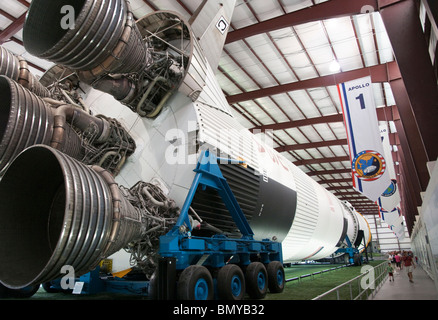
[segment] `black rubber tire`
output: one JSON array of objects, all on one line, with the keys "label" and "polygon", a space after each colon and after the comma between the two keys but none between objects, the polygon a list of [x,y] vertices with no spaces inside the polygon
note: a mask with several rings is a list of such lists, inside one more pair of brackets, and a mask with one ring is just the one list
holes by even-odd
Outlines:
[{"label": "black rubber tire", "polygon": [[362,262],[361,255],[356,253],[356,255],[355,253],[353,257],[354,265],[357,266],[361,266],[362,264]]},{"label": "black rubber tire", "polygon": [[179,278],[177,286],[177,299],[182,300],[212,300],[214,296],[213,281],[212,277],[208,269],[202,266],[192,265],[183,270]]},{"label": "black rubber tire", "polygon": [[272,293],[279,293],[283,292],[285,284],[285,275],[283,266],[281,262],[277,261],[273,261],[268,264],[267,269],[268,279],[268,283],[269,291]]},{"label": "black rubber tire", "polygon": [[258,262],[251,262],[246,269],[245,278],[247,292],[251,299],[263,299],[266,295],[268,287],[268,281],[267,272],[265,267],[262,263]]},{"label": "black rubber tire", "polygon": [[58,289],[56,289],[51,287],[51,283],[50,281],[48,282],[42,283],[42,286],[44,290],[48,293],[58,293],[62,291]]},{"label": "black rubber tire", "polygon": [[9,296],[9,289],[5,286],[0,283],[0,298],[8,298]]},{"label": "black rubber tire", "polygon": [[228,264],[221,268],[218,273],[217,280],[218,297],[222,300],[242,300],[245,294],[245,278],[243,272],[239,266],[234,264]]},{"label": "black rubber tire", "polygon": [[8,289],[8,296],[12,298],[29,298],[33,296],[38,290],[40,286],[41,285],[36,285],[34,286],[30,286],[20,289]]},{"label": "black rubber tire", "polygon": [[157,300],[158,298],[158,293],[157,289],[158,283],[158,271],[154,272],[150,279],[148,289],[148,298],[152,300]]}]

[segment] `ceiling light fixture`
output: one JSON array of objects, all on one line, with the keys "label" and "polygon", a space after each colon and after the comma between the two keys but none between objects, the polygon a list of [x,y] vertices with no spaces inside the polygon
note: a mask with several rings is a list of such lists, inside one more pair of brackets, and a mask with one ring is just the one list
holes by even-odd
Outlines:
[{"label": "ceiling light fixture", "polygon": [[339,63],[335,60],[329,65],[329,68],[332,73],[333,72],[339,72],[341,68]]}]

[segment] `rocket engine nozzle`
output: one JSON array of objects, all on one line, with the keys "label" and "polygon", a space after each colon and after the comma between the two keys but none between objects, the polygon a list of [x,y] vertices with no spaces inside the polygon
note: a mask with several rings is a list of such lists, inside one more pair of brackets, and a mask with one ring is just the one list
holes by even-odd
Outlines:
[{"label": "rocket engine nozzle", "polygon": [[[26,48],[29,52],[41,58],[46,59],[75,71],[80,79],[93,87],[113,95],[116,99],[128,105],[135,111],[142,108],[137,106],[139,100],[153,76],[147,74],[150,68],[154,63],[152,56],[137,27],[128,2],[124,0],[116,0],[106,1],[102,0],[78,1],[73,2],[66,0],[57,1],[55,5],[51,0],[38,0],[31,3],[23,30],[23,41]],[[67,6],[74,14],[74,22],[71,18],[68,25],[61,12]],[[172,85],[169,81],[161,91],[169,91]],[[144,104],[150,109],[154,109],[159,102],[154,101],[154,105]]]},{"label": "rocket engine nozzle", "polygon": [[[94,116],[74,106],[50,99],[39,97],[6,76],[0,76],[0,94],[2,98],[0,102],[0,178],[13,158],[27,147],[38,144],[49,145],[87,164],[98,164],[114,174],[118,173],[126,160],[135,150],[135,142],[129,134],[117,120],[100,116]],[[53,107],[49,106],[54,102],[58,103]]]},{"label": "rocket engine nozzle", "polygon": [[[82,78],[91,81],[107,73],[126,73],[135,72],[147,63],[147,56],[146,49],[136,28],[133,15],[125,1],[121,0],[103,1],[104,0],[76,1],[63,0],[54,2],[49,0],[33,1],[29,9],[23,31],[23,41],[26,48],[32,54],[81,72]],[[62,9],[67,7],[71,9],[75,17],[74,21],[62,20],[67,17]]]},{"label": "rocket engine nozzle", "polygon": [[0,74],[8,77],[19,83],[32,92],[42,97],[49,97],[50,94],[47,88],[39,82],[35,76],[30,72],[29,67],[27,62],[24,58],[15,55],[8,50],[1,46],[0,47]]},{"label": "rocket engine nozzle", "polygon": [[[46,105],[42,99],[12,80],[4,76],[0,76],[0,95],[2,98],[0,101],[0,176],[11,161],[23,150],[31,145],[40,144],[50,144],[54,130],[54,109]],[[82,157],[81,146],[81,138],[68,126],[64,126],[65,134],[69,139],[67,144],[65,140],[60,142],[59,149],[70,155],[78,158]]]},{"label": "rocket engine nozzle", "polygon": [[[206,70],[206,61],[189,25],[178,14],[165,11],[150,14],[135,22],[129,4],[126,0],[115,0],[107,1],[101,0],[77,1],[61,0],[54,3],[50,0],[33,0],[30,6],[23,30],[23,40],[25,48],[33,55],[56,63],[76,72],[79,79],[97,89],[112,95],[118,100],[142,116],[152,118],[158,115],[172,94],[178,90],[183,92],[195,100],[205,84]],[[74,23],[66,24],[66,17],[61,13],[64,6],[69,6],[75,14]]]},{"label": "rocket engine nozzle", "polygon": [[62,266],[69,265],[73,267],[76,275],[81,275],[95,268],[102,258],[107,257],[141,236],[142,228],[140,212],[127,201],[109,173],[97,166],[90,167],[48,146],[38,145],[26,149],[13,161],[0,182],[0,258],[0,282],[13,290],[59,278]]}]

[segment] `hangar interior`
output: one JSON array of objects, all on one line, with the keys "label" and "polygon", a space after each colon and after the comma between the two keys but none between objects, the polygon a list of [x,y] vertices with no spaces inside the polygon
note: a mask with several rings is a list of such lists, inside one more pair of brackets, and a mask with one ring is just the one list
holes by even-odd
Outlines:
[{"label": "hangar interior", "polygon": [[[226,40],[216,72],[216,77],[236,118],[245,128],[259,132],[271,131],[274,148],[313,179],[341,200],[347,200],[376,227],[373,237],[378,236],[379,206],[353,189],[347,137],[336,84],[370,75],[378,120],[388,125],[390,143],[401,197],[400,208],[406,224],[406,235],[413,245],[399,247],[416,249],[420,258],[428,262],[430,274],[437,280],[436,266],[438,246],[437,237],[432,235],[438,225],[433,208],[437,194],[436,183],[431,177],[436,174],[437,168],[434,164],[438,156],[438,125],[438,90],[437,83],[438,61],[438,4],[431,0],[237,0]],[[28,54],[24,48],[22,29],[31,0],[5,0],[0,3],[0,45],[27,60],[31,71],[40,77],[55,64]],[[189,21],[203,1],[199,0],[129,0],[135,20],[159,10],[177,11]],[[398,239],[390,233],[393,245]]]}]

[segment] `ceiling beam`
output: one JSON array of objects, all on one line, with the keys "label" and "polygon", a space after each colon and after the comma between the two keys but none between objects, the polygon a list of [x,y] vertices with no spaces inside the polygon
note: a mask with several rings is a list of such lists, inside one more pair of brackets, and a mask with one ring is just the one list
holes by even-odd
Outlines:
[{"label": "ceiling beam", "polygon": [[[344,145],[348,145],[348,140],[346,139],[339,139],[335,140],[328,140],[315,142],[295,144],[291,145],[286,145],[274,148],[278,152],[284,152],[300,150],[314,148],[334,146]],[[398,140],[398,134],[396,133],[389,133],[388,135],[390,143],[390,145],[397,145],[396,141]]]},{"label": "ceiling beam", "polygon": [[[390,6],[383,8],[380,12],[393,48],[394,54],[398,63],[412,111],[415,116],[413,119],[418,123],[418,129],[421,134],[425,151],[428,156],[428,161],[433,161],[437,159],[438,155],[438,145],[435,138],[438,137],[438,127],[436,124],[438,120],[438,94],[437,79],[434,72],[429,52],[428,43],[426,43],[415,0],[406,0],[404,1],[398,1]],[[404,125],[408,119],[399,111]]]},{"label": "ceiling beam", "polygon": [[325,179],[317,181],[320,184],[324,184],[341,183],[352,183],[352,179],[350,178],[346,179]]},{"label": "ceiling beam", "polygon": [[29,3],[25,0],[15,0],[18,2],[27,7],[31,6],[30,5],[30,3]]},{"label": "ceiling beam", "polygon": [[367,209],[369,210],[376,209],[380,208],[376,205],[369,204],[365,204],[359,205],[361,204],[354,204],[356,205],[353,207],[357,208]]},{"label": "ceiling beam", "polygon": [[0,33],[0,45],[6,42],[7,41],[14,35],[23,28],[27,12],[23,14],[15,20],[7,27]]},{"label": "ceiling beam", "polygon": [[325,189],[330,191],[339,190],[354,190],[353,186],[351,185],[349,186],[338,186],[326,187]]},{"label": "ceiling beam", "polygon": [[339,139],[337,140],[331,140],[315,142],[307,143],[303,143],[291,145],[288,145],[275,148],[276,152],[283,152],[299,150],[306,149],[324,147],[338,145],[347,145],[348,143],[347,139]]},{"label": "ceiling beam", "polygon": [[12,21],[15,21],[16,19],[16,18],[7,12],[1,9],[0,10],[0,15],[1,15],[7,18]]},{"label": "ceiling beam", "polygon": [[427,161],[434,161],[438,156],[438,147],[436,141],[438,134],[438,95],[437,80],[430,57],[417,6],[418,1],[410,0],[394,0],[387,6],[381,6],[380,13],[383,21],[396,59],[398,63],[402,79],[390,83],[398,109],[399,116],[401,121],[395,121],[399,135],[403,153],[399,151],[401,175],[397,177],[397,181],[400,185],[401,195],[401,208],[406,220],[409,233],[411,233],[417,212],[417,208],[423,204],[420,193],[426,189],[430,177],[426,167]]},{"label": "ceiling beam", "polygon": [[[261,131],[272,130],[282,130],[310,125],[332,123],[343,122],[343,114],[337,114],[333,115],[297,120],[283,122],[265,125],[254,127],[250,129],[253,133],[260,133]],[[393,121],[393,110],[397,108],[396,106],[389,106],[391,107],[377,108],[376,109],[377,116],[379,121]]]},{"label": "ceiling beam", "polygon": [[420,133],[418,123],[416,120],[417,114],[413,112],[405,86],[402,80],[391,82],[391,88],[397,103],[398,108],[394,112],[393,118],[400,140],[400,144],[403,151],[405,163],[405,168],[409,168],[408,171],[412,178],[409,184],[417,185],[418,182],[421,187],[417,190],[420,192],[426,190],[430,178],[427,168],[428,159],[423,139]]},{"label": "ceiling beam", "polygon": [[359,192],[358,191],[355,195],[354,193],[355,197],[354,198],[350,197],[348,198],[352,201],[357,202],[364,204],[372,204],[377,205],[373,201],[369,199],[365,196]]},{"label": "ceiling beam", "polygon": [[255,24],[229,32],[225,44],[229,43],[253,36],[258,34],[265,33],[305,23],[315,21],[338,17],[355,15],[361,13],[365,7],[377,11],[378,9],[377,0],[332,0],[326,2],[293,12]]},{"label": "ceiling beam", "polygon": [[306,172],[307,175],[310,176],[326,175],[337,174],[350,173],[351,175],[351,169],[345,168],[347,169],[340,169],[326,170],[322,170]]},{"label": "ceiling beam", "polygon": [[360,195],[362,194],[358,191],[349,191],[345,192],[339,191],[335,193],[333,193],[337,196],[342,196],[340,197],[351,195]]},{"label": "ceiling beam", "polygon": [[239,103],[237,102],[247,101],[292,91],[322,87],[333,86],[348,81],[367,76],[370,76],[373,83],[389,82],[393,80],[400,79],[400,72],[398,68],[397,63],[394,61],[383,64],[334,74],[310,79],[295,82],[287,84],[270,87],[228,96],[227,100],[229,104]]},{"label": "ceiling beam", "polygon": [[339,157],[329,157],[314,159],[308,159],[295,161],[293,162],[296,166],[314,164],[324,163],[333,162],[346,161],[350,161],[350,160],[349,156],[343,156]]},{"label": "ceiling beam", "polygon": [[335,115],[331,115],[327,116],[310,118],[306,119],[290,121],[265,125],[254,127],[250,130],[254,131],[258,131],[275,130],[280,130],[293,128],[310,125],[338,122],[342,122],[343,118],[342,114],[337,114]]}]

